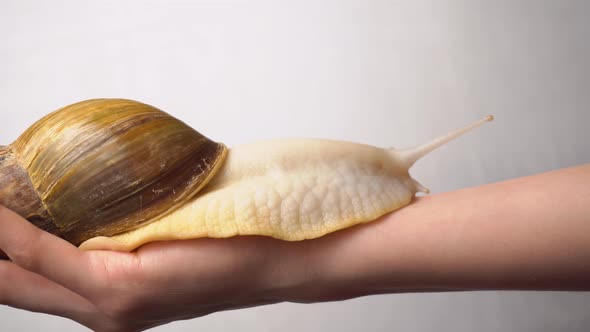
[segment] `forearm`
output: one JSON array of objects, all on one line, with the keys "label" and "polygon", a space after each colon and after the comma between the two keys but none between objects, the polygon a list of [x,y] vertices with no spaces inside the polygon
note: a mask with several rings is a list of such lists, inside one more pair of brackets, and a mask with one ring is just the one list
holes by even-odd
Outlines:
[{"label": "forearm", "polygon": [[286,254],[298,270],[290,272],[296,283],[286,286],[288,297],[296,301],[312,301],[336,299],[386,292],[503,289],[580,290],[590,289],[590,164],[582,166],[420,198],[410,205],[377,221],[327,236],[320,240],[286,244]]}]

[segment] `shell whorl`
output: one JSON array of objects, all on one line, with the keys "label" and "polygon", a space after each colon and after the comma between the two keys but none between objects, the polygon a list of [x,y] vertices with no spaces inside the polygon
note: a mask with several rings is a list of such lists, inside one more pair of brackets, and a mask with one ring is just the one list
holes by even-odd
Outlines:
[{"label": "shell whorl", "polygon": [[[28,128],[7,150],[7,160],[13,158],[26,173],[45,210],[43,218],[30,221],[75,244],[98,235],[113,235],[142,225],[179,207],[196,194],[213,176],[223,162],[227,150],[224,145],[210,140],[179,120],[152,106],[126,99],[94,99],[73,104],[51,113]],[[23,205],[27,202],[7,202],[4,198],[2,202],[11,207]]]}]

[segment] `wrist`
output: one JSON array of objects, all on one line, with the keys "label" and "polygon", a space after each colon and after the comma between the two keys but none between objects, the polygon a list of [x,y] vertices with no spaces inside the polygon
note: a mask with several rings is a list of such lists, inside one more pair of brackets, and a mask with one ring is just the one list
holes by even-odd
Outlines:
[{"label": "wrist", "polygon": [[438,258],[439,253],[429,250],[428,242],[440,237],[443,225],[435,225],[437,218],[424,218],[424,206],[429,204],[429,198],[419,198],[410,206],[366,224],[336,232],[314,240],[295,242],[283,242],[280,253],[281,261],[280,275],[275,278],[276,293],[285,301],[300,302],[315,302],[339,300],[374,294],[425,291],[446,291],[454,289],[453,284],[448,282],[439,263],[446,260]]},{"label": "wrist", "polygon": [[380,230],[388,220],[377,220],[367,224],[333,233],[317,239],[298,242],[282,242],[277,253],[278,258],[272,269],[272,293],[282,301],[308,303],[341,300],[362,296],[387,292],[401,292],[415,286],[403,281],[403,279],[412,279],[406,275],[412,271],[404,271],[406,263],[401,252],[392,250],[389,240]]}]

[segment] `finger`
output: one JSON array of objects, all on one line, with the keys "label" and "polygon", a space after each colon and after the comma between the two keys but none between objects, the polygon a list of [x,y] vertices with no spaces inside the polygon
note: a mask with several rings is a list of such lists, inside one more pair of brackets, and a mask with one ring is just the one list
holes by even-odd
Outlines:
[{"label": "finger", "polygon": [[91,303],[77,294],[41,276],[26,270],[13,263],[5,261],[0,261],[0,304],[2,304],[21,309],[65,317],[79,322],[83,324],[87,322],[93,314],[97,311]]},{"label": "finger", "polygon": [[36,227],[14,212],[0,204],[0,247],[10,258],[13,262],[28,270],[41,275],[83,296],[87,294],[92,284],[91,278],[93,274],[89,272],[89,265],[88,260],[82,251],[66,241]]}]

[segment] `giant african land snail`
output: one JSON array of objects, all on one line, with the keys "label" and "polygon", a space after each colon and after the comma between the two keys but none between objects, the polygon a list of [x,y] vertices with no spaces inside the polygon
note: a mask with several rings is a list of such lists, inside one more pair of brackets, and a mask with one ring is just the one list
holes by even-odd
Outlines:
[{"label": "giant african land snail", "polygon": [[415,161],[437,147],[493,118],[488,117],[413,149],[386,149],[355,143],[313,139],[274,140],[228,149],[222,144],[211,141],[182,122],[151,106],[126,99],[94,99],[67,106],[44,117],[29,128],[11,145],[0,148],[0,202],[19,213],[38,226],[86,249],[109,249],[130,251],[150,241],[208,237],[229,237],[237,235],[263,235],[285,240],[312,239],[334,231],[372,220],[408,204],[417,191],[429,191],[409,176],[408,171]]}]

